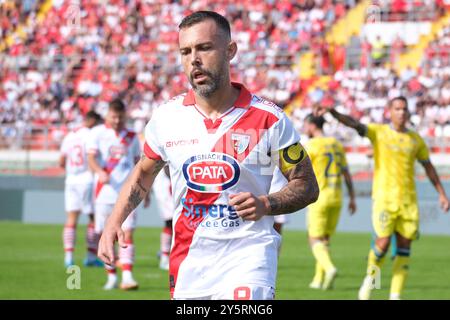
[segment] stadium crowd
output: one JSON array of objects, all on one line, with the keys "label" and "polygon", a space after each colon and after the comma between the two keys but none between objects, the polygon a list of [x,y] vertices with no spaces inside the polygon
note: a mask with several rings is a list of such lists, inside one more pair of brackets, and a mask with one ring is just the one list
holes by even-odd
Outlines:
[{"label": "stadium crowd", "polygon": [[[399,74],[393,70],[380,67],[346,70],[336,72],[329,84],[327,90],[317,89],[312,91],[304,100],[304,108],[294,110],[294,118],[300,127],[304,118],[311,110],[315,103],[320,103],[326,106],[339,105],[341,111],[361,120],[365,124],[372,122],[387,122],[388,113],[385,107],[389,99],[401,95],[405,96],[408,100],[412,114],[411,123],[421,135],[436,142],[433,138],[440,138],[450,140],[450,69],[448,61],[448,48],[447,55],[441,59],[427,60],[418,73],[408,68]],[[362,143],[353,133],[332,122],[327,128],[347,142],[355,140]]]},{"label": "stadium crowd", "polygon": [[[204,0],[195,1],[117,0],[52,0],[52,6],[38,27],[35,18],[44,0],[4,1],[0,5],[2,31],[0,42],[13,35],[17,26],[29,23],[24,40],[18,37],[0,56],[0,123],[14,126],[4,126],[1,133],[4,137],[17,135],[28,127],[26,124],[41,125],[54,131],[53,138],[59,141],[66,129],[81,123],[83,114],[92,109],[105,114],[108,102],[117,96],[124,100],[136,130],[141,131],[155,106],[173,96],[185,91],[188,82],[184,79],[178,62],[177,41],[177,25],[187,13],[201,9],[213,9],[227,16],[233,24],[234,38],[238,43],[240,54],[233,62],[232,78],[246,84],[250,90],[284,107],[300,89],[301,83],[292,66],[303,51],[326,52],[325,31],[338,19],[345,15],[348,9],[356,5],[357,1],[308,0],[298,1],[282,0],[252,1],[221,0],[211,4]],[[426,55],[435,57],[427,60],[419,74],[409,70],[400,75],[382,68],[367,68],[337,71],[327,92],[313,91],[305,101],[305,109],[296,111],[298,115],[304,113],[316,102],[341,104],[353,115],[366,120],[382,120],[384,116],[383,107],[387,98],[402,92],[413,102],[413,123],[426,129],[426,134],[450,136],[448,68],[448,54],[437,54],[432,48],[448,47],[449,36],[447,32],[429,47]],[[389,10],[393,11],[400,5],[394,0]]]},{"label": "stadium crowd", "polygon": [[[130,116],[135,119],[146,118],[153,106],[185,90],[186,86],[177,59],[177,24],[186,13],[201,8],[213,9],[230,16],[241,53],[234,63],[234,78],[243,81],[253,90],[284,105],[299,88],[299,81],[290,67],[300,51],[309,49],[309,43],[322,38],[326,29],[346,13],[346,5],[340,1],[335,5],[330,1],[249,1],[245,5],[237,1],[219,1],[212,5],[205,1],[107,1],[91,1],[83,0],[79,3],[72,1],[53,1],[53,6],[43,23],[37,28],[30,30],[26,40],[14,43],[8,50],[8,55],[1,54],[1,77],[2,89],[0,93],[1,123],[31,121],[36,124],[53,124],[63,121],[80,122],[81,115],[94,108],[104,114],[107,103],[115,96],[121,96],[128,105]],[[37,8],[37,1],[29,0],[29,7]],[[6,33],[23,20],[19,20],[6,29]],[[348,1],[347,5],[353,5],[355,1]]]}]

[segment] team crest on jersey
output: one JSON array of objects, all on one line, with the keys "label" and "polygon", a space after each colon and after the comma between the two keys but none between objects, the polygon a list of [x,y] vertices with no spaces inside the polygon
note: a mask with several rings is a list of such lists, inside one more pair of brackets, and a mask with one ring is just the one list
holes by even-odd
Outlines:
[{"label": "team crest on jersey", "polygon": [[114,145],[110,147],[109,152],[109,157],[113,159],[120,159],[126,154],[126,150],[124,146],[120,145]]},{"label": "team crest on jersey", "polygon": [[250,140],[250,135],[244,134],[233,133],[231,134],[231,138],[233,145],[234,149],[238,155],[242,153],[248,148]]},{"label": "team crest on jersey", "polygon": [[218,193],[230,188],[238,182],[240,174],[240,167],[236,160],[231,156],[221,153],[208,153],[190,157],[190,158],[185,161],[182,168],[184,177],[189,188],[195,191],[209,193]]}]

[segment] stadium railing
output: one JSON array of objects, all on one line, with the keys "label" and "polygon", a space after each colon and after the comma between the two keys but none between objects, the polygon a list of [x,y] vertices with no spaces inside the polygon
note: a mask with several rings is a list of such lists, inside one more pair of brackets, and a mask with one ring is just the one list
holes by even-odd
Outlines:
[{"label": "stadium railing", "polygon": [[[68,130],[66,126],[58,124],[46,125],[29,125],[3,124],[0,131],[0,150],[30,150],[53,151],[59,150],[61,142]],[[427,144],[432,152],[437,153],[450,153],[450,137],[440,136],[438,137],[425,137]],[[360,145],[352,143],[346,143],[347,152],[365,153],[370,149],[365,145]]]},{"label": "stadium railing", "polygon": [[0,132],[0,149],[31,150],[58,150],[65,134],[68,130],[62,125],[27,125],[19,123],[17,124],[2,124]]},{"label": "stadium railing", "polygon": [[378,22],[389,22],[412,21],[416,22],[421,21],[431,21],[437,19],[441,13],[436,3],[433,2],[426,6],[415,6],[412,8],[405,8],[405,11],[396,11],[392,8],[390,3],[386,6],[382,6],[372,5],[372,7],[376,7],[378,16]]}]

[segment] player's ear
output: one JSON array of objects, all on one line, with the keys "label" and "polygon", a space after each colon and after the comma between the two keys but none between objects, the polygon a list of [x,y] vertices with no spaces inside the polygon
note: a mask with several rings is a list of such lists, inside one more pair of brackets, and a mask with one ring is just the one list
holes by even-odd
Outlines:
[{"label": "player's ear", "polygon": [[228,60],[231,61],[233,59],[237,52],[237,45],[235,41],[231,41],[228,46],[227,52]]}]

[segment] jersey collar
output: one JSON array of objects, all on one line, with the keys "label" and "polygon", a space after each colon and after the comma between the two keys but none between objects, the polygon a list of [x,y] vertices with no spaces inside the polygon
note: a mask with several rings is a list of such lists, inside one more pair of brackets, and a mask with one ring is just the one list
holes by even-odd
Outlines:
[{"label": "jersey collar", "polygon": [[126,128],[124,128],[118,132],[114,129],[113,128],[113,127],[105,122],[104,121],[104,126],[108,129],[110,129],[114,131],[117,137],[121,135],[121,132],[122,134],[125,130],[126,132]]},{"label": "jersey collar", "polygon": [[406,126],[404,131],[398,131],[394,129],[396,128],[394,128],[392,123],[389,123],[389,125],[390,129],[398,133],[407,133],[411,130],[408,128]]},{"label": "jersey collar", "polygon": [[[242,108],[247,108],[251,101],[252,97],[251,93],[248,90],[243,84],[235,82],[232,82],[232,84],[235,88],[240,89],[240,93],[237,99],[234,104],[235,107]],[[183,106],[196,105],[194,91],[191,89],[184,98],[183,101]]]}]

